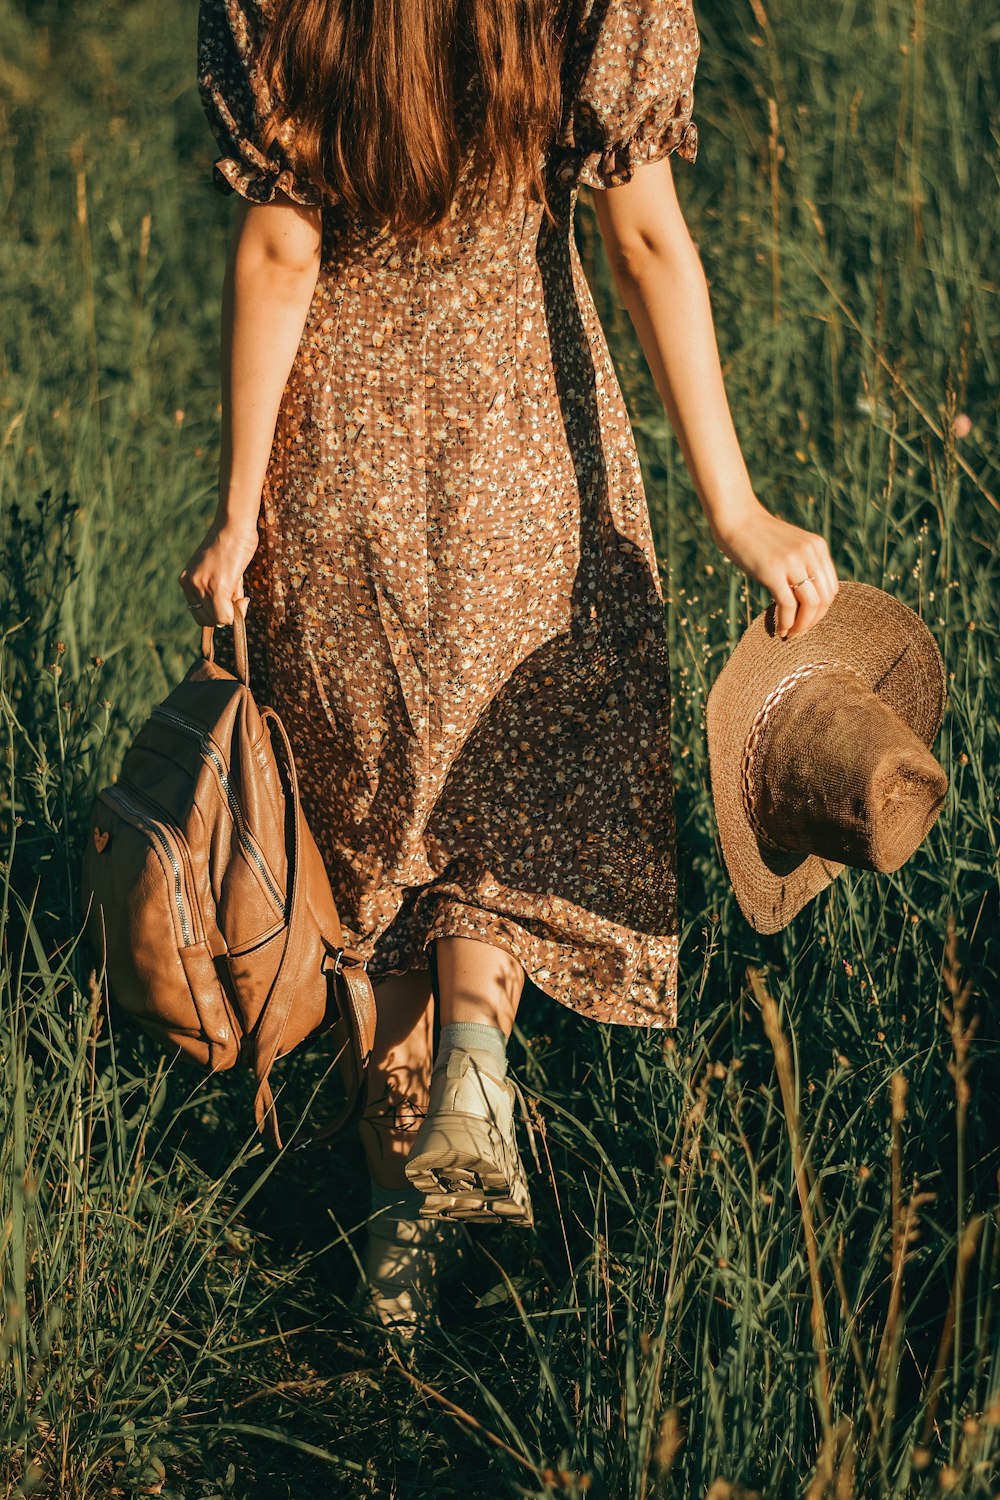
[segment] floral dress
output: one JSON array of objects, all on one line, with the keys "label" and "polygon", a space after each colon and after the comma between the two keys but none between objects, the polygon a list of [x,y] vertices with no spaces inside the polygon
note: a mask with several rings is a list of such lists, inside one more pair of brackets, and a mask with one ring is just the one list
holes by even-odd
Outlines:
[{"label": "floral dress", "polygon": [[261,204],[281,192],[322,209],[321,268],[280,406],[262,497],[258,548],[245,574],[253,688],[282,715],[293,744],[304,809],[327,866],[347,937],[368,959],[372,979],[428,966],[427,945],[444,934],[481,939],[515,956],[537,988],[593,1020],[659,1027],[676,1026],[678,933],[668,660],[660,582],[642,477],[627,411],[575,243],[572,221],[579,183],[605,188],[629,181],[637,166],[675,152],[694,162],[693,83],[700,42],[689,0],[574,0],[564,59],[562,115],[545,163],[555,224],[522,188],[504,214],[490,200],[474,218],[453,217],[429,247],[360,222],[294,171],[287,137],[262,151],[258,124],[268,104],[253,53],[269,12],[253,0],[201,0],[198,36],[199,93],[222,154],[214,163],[215,186]]}]

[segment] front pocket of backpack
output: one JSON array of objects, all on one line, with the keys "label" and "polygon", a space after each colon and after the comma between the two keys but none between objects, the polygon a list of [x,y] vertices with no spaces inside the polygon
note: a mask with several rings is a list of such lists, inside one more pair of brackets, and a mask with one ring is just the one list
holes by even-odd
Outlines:
[{"label": "front pocket of backpack", "polygon": [[[151,718],[196,745],[203,764],[209,767],[223,805],[226,809],[232,834],[232,857],[225,858],[226,877],[218,894],[219,928],[242,947],[244,932],[256,933],[266,928],[270,918],[284,919],[286,898],[282,882],[275,874],[245,818],[223,749],[204,728],[182,715],[159,705],[152,710]],[[136,743],[145,751],[169,759],[154,743],[143,744],[141,733]]]},{"label": "front pocket of backpack", "polygon": [[83,896],[89,907],[87,929],[99,960],[106,963],[108,984],[117,1004],[146,1028],[166,1036],[200,1062],[213,1068],[230,1067],[238,1054],[239,1026],[230,1008],[203,931],[200,913],[187,888],[184,856],[172,836],[127,793],[115,785],[99,793],[84,862]]}]

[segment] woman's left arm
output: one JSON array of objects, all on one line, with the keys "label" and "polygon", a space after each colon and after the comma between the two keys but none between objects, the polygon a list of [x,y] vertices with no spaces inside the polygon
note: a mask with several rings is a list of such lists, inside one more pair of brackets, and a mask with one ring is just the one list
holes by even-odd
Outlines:
[{"label": "woman's left arm", "polygon": [[729,559],[764,585],[775,599],[778,633],[799,636],[826,613],[839,584],[825,539],[775,516],[756,497],[739,445],[725,391],[705,273],[677,199],[668,157],[638,167],[628,183],[594,191],[593,200],[615,280],[638,336],[717,546]]},{"label": "woman's left arm", "polygon": [[321,244],[320,209],[300,206],[279,192],[271,203],[253,204],[239,200],[223,285],[221,319],[221,373],[222,431],[217,511],[209,531],[180,574],[179,581],[190,605],[201,604],[200,623],[232,624],[234,599],[242,596],[242,575],[257,546],[257,521],[279,405],[297,349],[319,271]]}]

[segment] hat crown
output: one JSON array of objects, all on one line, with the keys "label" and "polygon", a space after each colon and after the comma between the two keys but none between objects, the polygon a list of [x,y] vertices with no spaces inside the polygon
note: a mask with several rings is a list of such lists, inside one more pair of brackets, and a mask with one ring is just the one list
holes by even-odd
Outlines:
[{"label": "hat crown", "polygon": [[780,854],[813,855],[837,863],[886,872],[899,868],[921,843],[940,812],[947,788],[947,776],[923,740],[849,665],[832,662],[804,665],[771,692],[748,737],[744,771],[744,802],[764,855]]}]

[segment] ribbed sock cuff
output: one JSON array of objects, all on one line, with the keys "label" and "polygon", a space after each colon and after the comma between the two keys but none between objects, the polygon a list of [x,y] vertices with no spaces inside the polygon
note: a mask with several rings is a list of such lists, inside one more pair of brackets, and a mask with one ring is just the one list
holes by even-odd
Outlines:
[{"label": "ribbed sock cuff", "polygon": [[371,1179],[371,1208],[369,1223],[377,1218],[379,1223],[376,1227],[387,1225],[390,1220],[401,1219],[416,1219],[419,1215],[419,1210],[426,1196],[423,1191],[411,1185],[405,1188],[384,1188]]},{"label": "ribbed sock cuff", "polygon": [[501,1029],[487,1023],[465,1022],[456,1022],[442,1025],[438,1050],[438,1057],[454,1046],[486,1052],[495,1063],[499,1076],[504,1078],[507,1068],[507,1039]]}]

